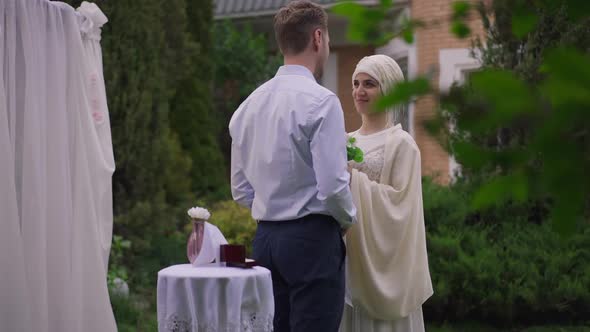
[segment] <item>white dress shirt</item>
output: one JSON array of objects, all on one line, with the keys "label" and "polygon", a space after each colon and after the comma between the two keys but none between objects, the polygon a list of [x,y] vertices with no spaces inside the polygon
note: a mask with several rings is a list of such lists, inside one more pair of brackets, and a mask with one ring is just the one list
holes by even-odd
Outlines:
[{"label": "white dress shirt", "polygon": [[231,162],[231,184],[233,197],[238,203],[251,209],[253,219],[278,221],[296,219],[313,213],[333,216],[344,229],[356,221],[356,210],[353,204],[349,187],[349,174],[347,170],[346,135],[342,108],[336,95],[317,83],[313,75],[305,66],[287,65],[279,68],[276,76],[258,88],[241,104],[232,117],[229,128],[232,139]]}]

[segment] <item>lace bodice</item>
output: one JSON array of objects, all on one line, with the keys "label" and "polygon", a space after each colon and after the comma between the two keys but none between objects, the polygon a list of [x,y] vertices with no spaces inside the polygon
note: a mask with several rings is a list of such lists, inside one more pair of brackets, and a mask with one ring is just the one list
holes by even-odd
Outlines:
[{"label": "lace bodice", "polygon": [[386,135],[395,129],[395,127],[390,127],[379,132],[367,135],[361,135],[356,131],[348,135],[356,138],[356,144],[364,153],[364,160],[360,164],[353,161],[349,161],[349,165],[361,172],[365,173],[371,181],[380,182],[381,174],[384,163],[384,152]]},{"label": "lace bodice", "polygon": [[365,154],[363,162],[359,163],[352,161],[348,162],[352,165],[352,167],[366,174],[370,180],[374,181],[379,182],[384,162],[384,145],[383,145],[366,153]]}]

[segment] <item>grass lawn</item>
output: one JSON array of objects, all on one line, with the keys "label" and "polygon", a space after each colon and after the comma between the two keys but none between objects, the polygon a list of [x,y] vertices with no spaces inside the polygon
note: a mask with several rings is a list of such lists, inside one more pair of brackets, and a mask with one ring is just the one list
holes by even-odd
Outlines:
[{"label": "grass lawn", "polygon": [[426,328],[426,332],[590,332],[590,323],[584,326],[540,326],[513,328],[497,328],[484,325],[477,323],[467,323],[465,324],[454,324],[450,325],[446,324],[441,325],[439,324],[427,324]]},{"label": "grass lawn", "polygon": [[[144,302],[145,298],[139,297],[132,297],[132,299],[125,299],[112,296],[111,299],[117,322],[119,332],[157,332],[157,319],[155,303],[150,303]],[[590,321],[585,326],[561,326],[557,325],[547,326],[520,327],[508,328],[498,328],[477,322],[444,324],[430,323],[426,323],[426,332],[590,332]]]}]

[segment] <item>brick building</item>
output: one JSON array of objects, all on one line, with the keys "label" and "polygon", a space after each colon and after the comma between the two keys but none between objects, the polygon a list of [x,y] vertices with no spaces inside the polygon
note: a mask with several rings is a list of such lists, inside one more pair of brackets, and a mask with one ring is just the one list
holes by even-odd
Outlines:
[{"label": "brick building", "polygon": [[[430,23],[426,27],[416,31],[414,44],[408,44],[400,39],[391,40],[387,45],[378,48],[362,46],[346,40],[347,20],[341,17],[330,15],[329,22],[331,45],[331,53],[321,84],[338,94],[343,106],[347,131],[357,130],[360,125],[360,118],[355,111],[351,93],[351,76],[357,63],[362,57],[373,54],[384,54],[390,56],[399,63],[406,77],[410,79],[428,72],[434,73],[432,85],[444,91],[450,87],[453,82],[463,82],[466,74],[479,66],[478,62],[469,55],[470,40],[458,40],[450,33],[450,20],[452,0],[408,0],[395,2],[395,8],[391,14],[392,20],[401,20],[407,16]],[[407,121],[401,125],[415,138],[421,151],[423,175],[432,175],[441,183],[449,183],[456,166],[452,157],[447,154],[434,138],[432,138],[420,124],[434,115],[437,101],[434,96],[426,96],[407,105]],[[290,0],[215,0],[215,20],[229,19],[236,23],[250,23],[255,31],[266,35],[271,48],[276,48],[272,24],[272,19],[277,10]],[[474,14],[471,26],[474,33],[482,33],[481,24]],[[378,5],[379,0],[363,0],[355,2],[368,6]],[[338,2],[335,0],[315,0],[327,8]]]}]

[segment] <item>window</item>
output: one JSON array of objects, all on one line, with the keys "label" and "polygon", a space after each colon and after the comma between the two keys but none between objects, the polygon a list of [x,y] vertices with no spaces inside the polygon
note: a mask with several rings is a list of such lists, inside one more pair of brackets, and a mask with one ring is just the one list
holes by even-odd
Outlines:
[{"label": "window", "polygon": [[442,92],[447,92],[454,83],[463,84],[468,78],[471,73],[479,69],[480,65],[479,61],[471,56],[469,49],[465,48],[459,49],[444,49],[440,50],[439,57],[440,74],[439,79],[439,90]]},{"label": "window", "polygon": [[[442,92],[448,92],[453,84],[463,84],[468,80],[470,75],[479,69],[480,65],[479,61],[472,57],[470,49],[465,48],[459,49],[444,49],[440,50],[439,57],[440,74],[439,79],[439,90]],[[461,166],[451,154],[449,161],[449,174],[453,183],[461,175]],[[450,124],[452,130],[453,124]]]},{"label": "window", "polygon": [[[399,119],[395,119],[401,124],[403,129],[409,132],[410,130],[410,104],[405,104],[400,107],[399,114]],[[405,79],[408,80],[408,56],[398,58],[393,58],[398,64],[402,70]]]}]

